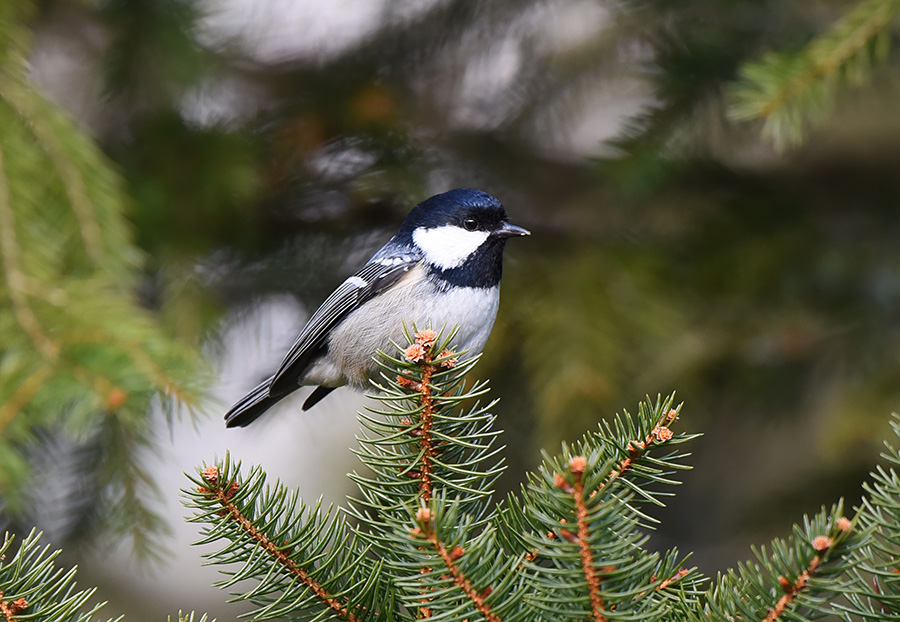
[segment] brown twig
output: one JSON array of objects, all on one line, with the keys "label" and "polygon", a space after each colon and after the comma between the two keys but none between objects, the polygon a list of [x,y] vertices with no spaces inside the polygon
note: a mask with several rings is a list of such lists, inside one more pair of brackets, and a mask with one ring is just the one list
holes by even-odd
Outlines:
[{"label": "brown twig", "polygon": [[[597,622],[607,622],[603,612],[605,608],[601,590],[601,577],[596,568],[589,542],[588,514],[582,477],[587,467],[587,462],[585,456],[574,456],[568,464],[574,480],[574,485],[569,483],[561,474],[555,474],[554,485],[572,496],[575,506],[577,534],[563,528],[559,529],[559,536],[579,545],[583,570],[589,588],[593,619]],[[674,433],[667,427],[677,419],[677,411],[671,410],[663,416],[650,433],[643,440],[630,442],[628,446],[629,455],[621,461],[607,476],[603,483],[590,493],[589,497],[596,495],[598,491],[612,483],[632,467],[635,461],[645,454],[652,445],[664,443],[672,438]],[[663,589],[676,579],[683,577],[686,573],[678,573],[669,580],[663,582],[658,589]],[[525,557],[532,560],[536,557],[536,550]],[[554,532],[549,532],[548,537],[555,537]]]},{"label": "brown twig", "polygon": [[[493,612],[485,600],[491,592],[490,587],[480,592],[476,590],[470,581],[456,562],[466,552],[463,548],[457,545],[450,552],[438,538],[431,524],[431,510],[422,507],[416,515],[420,526],[413,535],[424,535],[426,539],[432,546],[444,563],[454,582],[466,595],[472,602],[481,615],[489,622],[502,622],[501,618]],[[430,617],[430,609],[423,617]]]},{"label": "brown twig", "polygon": [[821,557],[833,544],[833,539],[826,536],[818,536],[812,540],[812,547],[817,551],[818,555],[814,556],[805,570],[799,574],[796,580],[792,582],[782,575],[778,578],[784,593],[767,615],[763,622],[775,622],[784,612],[790,604],[808,584],[809,580],[821,563]]},{"label": "brown twig", "polygon": [[[433,496],[433,460],[436,455],[435,444],[432,436],[433,416],[436,412],[431,383],[433,375],[443,367],[451,367],[456,362],[454,358],[437,365],[433,363],[432,349],[437,337],[436,333],[429,328],[416,332],[415,341],[404,352],[405,358],[411,362],[418,363],[423,371],[420,383],[401,376],[397,378],[400,384],[417,392],[422,408],[420,415],[420,424],[414,433],[418,438],[422,455],[420,468],[414,472],[420,480],[420,496],[426,504]],[[444,350],[438,358],[451,354]]]},{"label": "brown twig", "polygon": [[677,412],[673,409],[663,416],[647,437],[639,441],[631,441],[627,447],[629,456],[620,461],[619,465],[612,470],[598,490],[610,484],[632,467],[635,461],[644,455],[653,444],[663,443],[671,439],[673,434],[669,427],[678,417]]},{"label": "brown twig", "polygon": [[359,622],[359,618],[337,599],[331,595],[314,579],[304,569],[299,566],[277,545],[268,539],[266,535],[259,532],[253,524],[231,500],[238,488],[237,482],[233,483],[229,489],[225,490],[219,485],[218,470],[214,467],[209,467],[203,471],[203,480],[210,484],[211,488],[199,488],[201,492],[215,497],[223,507],[224,512],[228,515],[252,538],[284,568],[315,594],[321,601],[340,617],[349,622]]},{"label": "brown twig", "polygon": [[601,591],[601,579],[595,567],[589,540],[590,536],[588,525],[588,512],[585,501],[582,477],[587,466],[584,456],[576,456],[570,460],[569,467],[574,479],[574,485],[570,488],[574,500],[577,529],[577,540],[580,552],[583,571],[588,584],[593,620],[597,622],[606,622],[607,619],[603,612],[605,607]]}]

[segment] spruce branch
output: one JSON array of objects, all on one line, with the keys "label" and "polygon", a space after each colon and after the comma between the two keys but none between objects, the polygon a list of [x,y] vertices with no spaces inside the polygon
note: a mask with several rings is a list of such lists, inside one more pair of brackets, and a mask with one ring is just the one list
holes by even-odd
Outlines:
[{"label": "spruce branch", "polygon": [[763,132],[780,150],[795,145],[802,141],[807,126],[822,119],[833,103],[839,88],[849,85],[859,85],[869,78],[873,65],[886,59],[890,42],[890,28],[900,11],[900,0],[861,0],[830,27],[801,50],[769,53],[759,60],[743,66],[739,80],[730,87],[730,116],[735,120],[764,120]]},{"label": "spruce branch", "polygon": [[834,603],[836,597],[853,592],[851,577],[855,552],[864,547],[867,540],[867,534],[854,528],[853,522],[843,516],[843,504],[839,503],[829,509],[824,508],[812,518],[804,517],[803,524],[794,527],[792,538],[774,540],[769,548],[761,547],[753,550],[757,562],[748,562],[718,578],[707,592],[703,609],[693,612],[692,620],[710,620],[758,619],[770,622],[786,619],[814,619],[841,611]]},{"label": "spruce branch", "polygon": [[[189,412],[200,403],[207,381],[200,353],[165,332],[155,316],[136,303],[142,256],[132,238],[126,215],[124,183],[102,153],[59,108],[38,94],[27,76],[29,31],[25,21],[34,5],[32,1],[6,3],[0,13],[0,182],[0,356],[0,452],[24,467],[16,476],[0,473],[0,496],[6,501],[5,513],[21,523],[31,522],[21,512],[30,491],[40,482],[29,482],[24,453],[32,450],[37,430],[65,431],[75,443],[100,435],[114,435],[126,447],[102,447],[91,478],[113,485],[113,495],[97,496],[97,503],[116,501],[114,509],[96,513],[115,534],[131,533],[141,540],[144,526],[162,524],[148,508],[145,499],[155,490],[151,481],[138,475],[133,463],[137,448],[148,444],[148,414],[153,403],[161,403],[170,419],[184,406]],[[140,550],[152,550],[136,541]]]},{"label": "spruce branch", "polygon": [[647,488],[650,483],[672,485],[671,473],[686,466],[678,463],[684,456],[674,448],[694,436],[674,433],[669,427],[677,418],[678,408],[672,408],[672,397],[642,404],[635,418],[627,413],[601,425],[600,433],[591,434],[572,446],[564,445],[560,458],[547,455],[538,475],[531,476],[520,497],[510,496],[503,518],[513,539],[507,544],[514,550],[526,550],[524,566],[531,571],[529,600],[539,610],[562,620],[609,620],[633,615],[660,616],[667,612],[670,590],[683,590],[685,603],[695,598],[699,578],[683,567],[675,550],[661,556],[644,550],[648,535],[641,528],[652,526],[654,520],[637,507],[642,500],[661,505],[660,496],[664,493]]},{"label": "spruce branch", "polygon": [[[870,538],[867,545],[856,552],[855,558],[858,563],[853,572],[856,590],[847,597],[850,603],[846,610],[867,619],[880,619],[885,616],[896,616],[900,611],[900,475],[896,470],[900,463],[900,451],[886,440],[882,457],[888,462],[886,466],[880,465],[870,475],[870,480],[863,485],[864,494],[857,519],[857,529],[869,532]],[[894,414],[891,424],[895,436],[900,437],[900,415]]]},{"label": "spruce branch", "polygon": [[95,593],[94,589],[76,591],[75,568],[66,571],[56,565],[56,559],[61,551],[51,551],[49,546],[40,546],[41,534],[33,531],[16,545],[13,535],[6,534],[0,548],[0,620],[7,622],[38,620],[50,622],[91,622],[104,603],[89,605]]},{"label": "spruce branch", "polygon": [[196,487],[184,491],[187,506],[197,511],[190,521],[206,523],[199,544],[207,544],[222,540],[228,541],[221,549],[204,555],[217,564],[239,564],[241,568],[222,570],[229,577],[216,585],[227,589],[246,579],[256,581],[257,585],[236,595],[259,605],[254,619],[272,619],[286,616],[312,620],[337,619],[349,621],[391,619],[392,599],[379,563],[367,556],[367,549],[350,531],[344,521],[330,510],[322,510],[319,503],[311,508],[305,506],[295,493],[289,495],[280,483],[272,488],[266,487],[266,478],[259,468],[253,468],[247,478],[239,481],[240,464],[234,464],[227,455],[222,463],[204,468],[194,480]]}]

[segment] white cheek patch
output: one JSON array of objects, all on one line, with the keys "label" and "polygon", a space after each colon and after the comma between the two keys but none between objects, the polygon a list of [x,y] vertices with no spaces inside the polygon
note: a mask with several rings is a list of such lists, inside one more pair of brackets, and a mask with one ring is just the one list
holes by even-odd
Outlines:
[{"label": "white cheek patch", "polygon": [[421,227],[414,230],[412,236],[415,243],[424,253],[426,261],[444,270],[457,267],[463,264],[467,258],[487,240],[490,232],[482,231],[468,231],[460,227],[449,225],[433,228],[427,228]]}]

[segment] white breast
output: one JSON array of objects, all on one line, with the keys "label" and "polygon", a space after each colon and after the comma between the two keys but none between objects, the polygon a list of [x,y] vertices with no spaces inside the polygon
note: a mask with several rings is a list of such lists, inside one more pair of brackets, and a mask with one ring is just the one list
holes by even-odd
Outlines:
[{"label": "white breast", "polygon": [[413,269],[386,291],[380,294],[349,315],[334,329],[329,340],[329,352],[320,362],[313,366],[303,379],[301,384],[321,384],[335,386],[348,382],[358,388],[368,388],[368,378],[378,376],[378,368],[371,360],[378,349],[392,354],[397,353],[390,340],[402,345],[406,342],[403,333],[403,322],[411,328],[413,324],[419,329],[427,328],[446,332],[459,325],[459,331],[453,345],[460,351],[467,350],[469,356],[476,355],[483,350],[496,318],[499,305],[499,288],[454,288],[438,294],[436,286],[426,276],[425,269],[420,266]]}]

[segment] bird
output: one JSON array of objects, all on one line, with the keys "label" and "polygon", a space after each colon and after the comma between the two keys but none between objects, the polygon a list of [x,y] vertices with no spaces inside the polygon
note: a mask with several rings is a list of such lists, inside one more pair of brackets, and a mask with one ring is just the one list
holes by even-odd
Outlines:
[{"label": "bird", "polygon": [[301,407],[306,412],[339,386],[347,385],[364,391],[380,372],[374,358],[378,351],[390,351],[391,342],[401,343],[405,326],[443,330],[459,329],[454,339],[455,350],[473,356],[483,351],[498,313],[503,251],[508,238],[531,235],[527,229],[510,223],[502,203],[487,192],[460,187],[431,197],[414,206],[400,225],[397,233],[354,274],[343,281],[312,315],[274,373],[239,400],[225,414],[226,427],[246,427],[283,398],[303,386],[316,386]]}]

